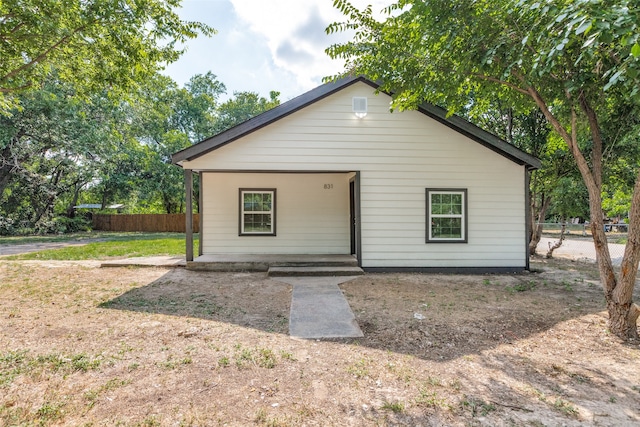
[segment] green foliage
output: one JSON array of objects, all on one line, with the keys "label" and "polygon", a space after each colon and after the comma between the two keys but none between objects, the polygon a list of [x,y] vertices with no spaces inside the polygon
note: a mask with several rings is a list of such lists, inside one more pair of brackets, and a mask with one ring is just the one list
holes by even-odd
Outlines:
[{"label": "green foliage", "polygon": [[554,204],[549,211],[549,217],[554,218],[556,222],[563,222],[575,217],[585,218],[589,218],[588,192],[583,182],[574,174],[573,176],[559,178],[556,182],[552,191],[552,196],[554,200]]},{"label": "green foliage", "polygon": [[133,138],[141,143],[144,154],[139,166],[144,170],[137,202],[145,212],[152,210],[167,213],[175,213],[184,211],[184,188],[182,171],[171,163],[171,155],[176,152],[252,117],[278,105],[277,92],[272,92],[270,101],[250,92],[235,93],[235,97],[219,105],[218,98],[225,93],[225,87],[212,72],[201,75],[194,75],[183,88],[179,88],[169,77],[158,75],[143,86],[139,102],[130,108],[132,126],[129,130]]},{"label": "green foliage", "polygon": [[631,195],[629,192],[625,192],[621,189],[617,189],[610,195],[605,194],[603,197],[603,209],[607,217],[625,219],[631,207]]},{"label": "green foliage", "polygon": [[90,219],[82,216],[78,216],[71,218],[63,216],[57,216],[47,221],[40,221],[36,227],[35,232],[42,235],[47,234],[55,234],[72,233],[85,231],[86,232],[91,230],[92,223]]},{"label": "green foliage", "polygon": [[219,133],[243,122],[261,113],[279,105],[280,102],[278,98],[280,92],[271,91],[269,100],[253,92],[235,92],[233,98],[219,106],[217,120],[213,128],[212,134]]},{"label": "green foliage", "polygon": [[6,0],[0,3],[0,33],[3,39],[0,48],[0,114],[18,102],[16,94],[26,89],[37,88],[47,77],[52,69],[57,70],[59,81],[74,84],[78,95],[93,94],[106,88],[114,95],[125,96],[140,83],[162,69],[164,65],[177,60],[183,51],[178,45],[200,34],[211,35],[215,31],[203,23],[182,21],[174,10],[180,6],[180,0],[126,0],[115,2],[108,0],[69,1],[51,0]]},{"label": "green foliage", "polygon": [[[382,22],[375,21],[370,8],[360,11],[346,1],[336,0],[333,4],[346,16],[347,22],[330,25],[327,32],[355,30],[353,41],[331,46],[327,51],[330,56],[346,60],[347,73],[364,74],[383,83],[382,89],[395,93],[394,106],[401,108],[413,108],[424,99],[445,106],[452,111],[460,111],[467,105],[471,92],[480,100],[500,99],[512,106],[528,105],[534,95],[550,101],[562,99],[555,109],[559,113],[567,110],[566,95],[576,100],[580,95],[598,96],[598,104],[602,102],[601,90],[610,90],[614,95],[628,87],[634,95],[635,72],[640,66],[640,60],[630,52],[637,40],[640,6],[635,2],[620,0],[613,5],[605,5],[587,0],[540,2],[510,0],[496,1],[401,0],[388,7],[389,18]],[[584,26],[585,22],[593,22],[593,30]]]},{"label": "green foliage", "polygon": [[[42,225],[39,223],[50,221],[57,203],[65,193],[69,195],[68,204],[73,204],[75,194],[94,179],[94,169],[110,156],[112,146],[104,142],[112,140],[110,129],[119,119],[113,104],[100,95],[95,96],[89,103],[73,98],[74,88],[59,85],[52,78],[40,91],[27,93],[21,99],[22,105],[20,109],[14,109],[11,116],[0,116],[0,202],[0,216],[9,218],[8,222],[14,222],[14,228],[33,228]],[[60,205],[59,210],[68,213],[69,205]]]},{"label": "green foliage", "polygon": [[193,76],[183,88],[158,72],[168,63],[175,61],[184,50],[178,45],[199,34],[212,35],[214,30],[202,23],[182,21],[176,13],[181,0],[142,0],[67,2],[55,0],[11,0],[0,3],[0,160],[0,234],[72,231],[83,227],[82,221],[56,219],[61,215],[74,218],[73,206],[82,203],[124,203],[131,212],[175,213],[185,210],[182,171],[171,164],[171,154],[278,104],[277,92],[268,100],[253,93],[239,93],[221,107],[217,100],[226,89],[211,72]]},{"label": "green foliage", "polygon": [[171,155],[199,140],[223,130],[278,104],[277,93],[272,92],[270,101],[249,92],[238,93],[235,97],[220,105],[217,100],[226,88],[211,72],[193,76],[184,88],[180,88],[170,78],[157,74],[143,83],[138,91],[129,95],[136,101],[112,102],[103,92],[84,100],[75,97],[76,86],[62,85],[53,75],[42,90],[27,92],[20,97],[21,107],[12,109],[10,116],[0,116],[0,234],[67,232],[83,228],[82,220],[64,221],[61,216],[74,218],[73,206],[82,203],[99,203],[105,206],[115,203],[123,203],[128,211],[134,213],[178,213],[184,211],[183,171],[171,164]]}]

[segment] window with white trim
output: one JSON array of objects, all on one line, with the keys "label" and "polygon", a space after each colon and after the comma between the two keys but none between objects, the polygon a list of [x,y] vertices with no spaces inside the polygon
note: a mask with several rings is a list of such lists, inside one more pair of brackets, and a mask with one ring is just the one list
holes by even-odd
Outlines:
[{"label": "window with white trim", "polygon": [[272,236],[276,235],[275,218],[275,207],[276,189],[240,189],[240,214],[239,235],[268,235]]},{"label": "window with white trim", "polygon": [[426,189],[427,209],[427,229],[426,242],[456,242],[467,243],[467,189]]}]

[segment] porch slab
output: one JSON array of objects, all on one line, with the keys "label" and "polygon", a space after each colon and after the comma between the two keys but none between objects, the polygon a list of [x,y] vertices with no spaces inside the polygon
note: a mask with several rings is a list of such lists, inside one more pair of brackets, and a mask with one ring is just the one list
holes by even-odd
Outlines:
[{"label": "porch slab", "polygon": [[188,261],[186,267],[191,270],[229,272],[248,271],[263,272],[267,272],[270,267],[357,267],[357,260],[353,255],[337,254],[208,254],[197,257],[192,261]]}]

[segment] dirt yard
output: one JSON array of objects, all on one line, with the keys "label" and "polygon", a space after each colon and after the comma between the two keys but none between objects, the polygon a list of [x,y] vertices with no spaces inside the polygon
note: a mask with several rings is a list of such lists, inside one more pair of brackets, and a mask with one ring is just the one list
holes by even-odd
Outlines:
[{"label": "dirt yard", "polygon": [[474,276],[399,274],[366,275],[341,285],[366,337],[360,339],[323,341],[291,339],[287,334],[291,287],[261,274],[227,274],[186,271],[182,269],[132,268],[99,269],[95,263],[0,261],[0,426],[219,426],[407,426],[613,426],[640,425],[640,345],[621,343],[607,332],[602,292],[593,265],[572,262],[536,260],[531,274]]}]

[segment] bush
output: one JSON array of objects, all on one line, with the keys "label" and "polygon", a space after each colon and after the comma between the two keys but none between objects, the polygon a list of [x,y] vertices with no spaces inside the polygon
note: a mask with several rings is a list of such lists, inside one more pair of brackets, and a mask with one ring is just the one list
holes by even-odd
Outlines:
[{"label": "bush", "polygon": [[15,234],[16,231],[14,222],[11,218],[5,217],[0,215],[0,235],[11,235]]},{"label": "bush", "polygon": [[79,216],[73,218],[69,218],[64,216],[60,216],[41,221],[36,225],[35,230],[37,234],[61,234],[85,231],[91,231],[91,222],[86,218]]}]

